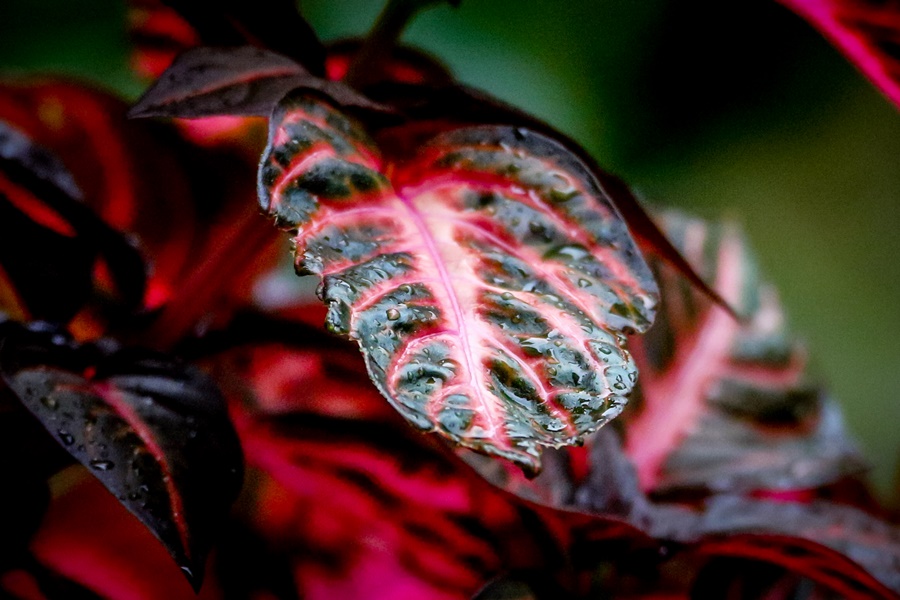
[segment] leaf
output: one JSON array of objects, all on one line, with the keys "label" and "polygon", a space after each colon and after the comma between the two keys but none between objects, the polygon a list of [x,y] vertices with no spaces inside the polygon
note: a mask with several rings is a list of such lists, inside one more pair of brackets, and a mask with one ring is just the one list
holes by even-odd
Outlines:
[{"label": "leaf", "polygon": [[310,74],[297,63],[283,56],[253,46],[239,46],[230,48],[195,47],[179,55],[129,112],[129,117],[138,118],[159,116],[188,118],[221,115],[246,115],[269,116],[278,101],[294,88],[317,89],[343,105],[372,110],[386,110],[342,83],[328,81]]},{"label": "leaf", "polygon": [[[72,177],[59,159],[4,121],[0,121],[0,252],[0,274],[5,274],[28,314],[33,317],[66,321],[82,307],[93,287],[93,275],[96,258],[103,258],[124,305],[134,306],[140,302],[144,294],[145,274],[143,259],[126,239],[97,218],[81,201],[81,194]],[[61,287],[69,292],[68,301],[60,301],[58,291]]]},{"label": "leaf", "polygon": [[191,117],[230,114],[267,116],[280,98],[297,85],[296,78],[306,74],[302,67],[288,58],[251,46],[242,46],[231,48],[192,48],[179,55],[128,114],[132,117],[169,116]]},{"label": "leaf", "polygon": [[778,0],[808,21],[845,54],[850,61],[877,86],[887,98],[900,108],[900,3],[895,0]]},{"label": "leaf", "polygon": [[701,275],[713,282],[721,295],[749,318],[739,324],[666,270],[656,269],[662,290],[661,311],[656,325],[648,335],[634,341],[634,352],[643,376],[633,410],[627,415],[626,449],[637,468],[643,489],[658,494],[695,491],[742,492],[817,488],[865,470],[866,464],[847,432],[839,409],[806,372],[806,352],[790,337],[774,290],[760,278],[754,259],[734,226],[712,226],[671,211],[660,216],[669,236]]},{"label": "leaf", "polygon": [[584,165],[561,146],[542,135],[504,126],[459,129],[431,142],[411,162],[383,164],[359,127],[324,101],[305,95],[291,95],[277,108],[270,125],[269,145],[259,168],[261,206],[283,227],[294,229],[298,272],[322,276],[321,296],[328,306],[327,327],[358,341],[372,379],[385,397],[417,428],[436,431],[459,444],[512,460],[528,470],[539,470],[541,446],[572,444],[619,413],[637,375],[621,334],[650,327],[656,286],[617,212]]},{"label": "leaf", "polygon": [[157,536],[195,586],[200,586],[206,556],[213,538],[241,486],[241,451],[216,387],[200,373],[161,356],[133,351],[112,351],[102,346],[74,344],[60,332],[8,322],[0,326],[0,359],[3,380],[50,434]]}]

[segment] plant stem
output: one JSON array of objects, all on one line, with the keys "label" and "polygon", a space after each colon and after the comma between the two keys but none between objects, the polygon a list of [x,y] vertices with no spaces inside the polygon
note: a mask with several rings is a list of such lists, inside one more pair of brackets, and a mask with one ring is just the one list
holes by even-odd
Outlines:
[{"label": "plant stem", "polygon": [[420,10],[444,0],[388,0],[388,1],[349,67],[344,80],[350,86],[359,89],[377,79],[382,72],[383,65],[412,17]]}]

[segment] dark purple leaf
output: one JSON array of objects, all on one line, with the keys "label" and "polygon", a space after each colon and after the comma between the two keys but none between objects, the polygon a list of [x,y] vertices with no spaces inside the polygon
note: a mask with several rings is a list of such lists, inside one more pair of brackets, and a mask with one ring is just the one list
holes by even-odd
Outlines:
[{"label": "dark purple leaf", "polygon": [[339,82],[330,81],[311,75],[297,63],[283,56],[252,46],[241,46],[230,48],[199,47],[191,49],[178,56],[131,110],[128,116],[135,118],[159,116],[188,118],[223,115],[246,115],[269,116],[276,105],[291,89],[300,88],[319,91],[343,106],[378,111],[387,110]]},{"label": "dark purple leaf", "polygon": [[158,537],[192,582],[199,587],[207,552],[217,530],[241,487],[241,450],[215,385],[197,371],[160,356],[142,352],[114,351],[102,345],[77,345],[58,331],[25,327],[9,321],[0,326],[0,362],[3,380],[50,434]]},{"label": "dark purple leaf", "polygon": [[263,208],[283,226],[295,230],[297,272],[322,276],[321,298],[328,304],[328,328],[358,340],[375,385],[409,421],[422,430],[435,430],[458,443],[510,459],[531,470],[539,470],[541,447],[574,443],[618,414],[637,376],[622,334],[647,329],[653,318],[656,286],[617,212],[584,164],[554,141],[526,130],[504,127],[481,127],[456,130],[434,140],[408,162],[385,165],[359,125],[314,96],[293,94],[281,104],[272,118],[268,147],[260,167],[260,195]]},{"label": "dark purple leaf", "polygon": [[268,116],[276,104],[289,90],[298,85],[297,80],[310,77],[303,67],[286,57],[252,46],[240,46],[231,48],[218,48],[202,47],[190,49],[179,55],[129,112],[130,117],[174,116],[183,117],[196,117],[218,115],[253,115]]}]

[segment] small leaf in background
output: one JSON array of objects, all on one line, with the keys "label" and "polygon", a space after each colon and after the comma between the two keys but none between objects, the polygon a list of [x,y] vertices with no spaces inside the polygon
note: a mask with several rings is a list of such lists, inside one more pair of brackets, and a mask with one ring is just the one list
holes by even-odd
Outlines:
[{"label": "small leaf in background", "polygon": [[111,351],[101,346],[74,344],[61,332],[9,322],[0,325],[0,362],[3,380],[50,434],[158,537],[195,586],[201,584],[207,552],[241,487],[242,463],[240,448],[215,385],[197,371],[157,355],[143,352]]},{"label": "small leaf in background", "polygon": [[315,96],[292,94],[275,111],[259,176],[261,205],[283,227],[293,229],[297,272],[322,276],[321,296],[328,306],[327,326],[358,341],[374,384],[411,423],[477,450],[511,459],[530,471],[539,471],[541,447],[571,444],[619,414],[636,379],[636,369],[625,347],[624,333],[644,330],[652,323],[656,286],[622,219],[584,164],[554,141],[526,130],[504,127],[465,128],[437,138],[407,163],[385,164],[358,125]]},{"label": "small leaf in background", "polygon": [[896,0],[778,0],[807,20],[845,54],[855,66],[875,84],[890,101],[900,108],[900,3]]},{"label": "small leaf in background", "polygon": [[343,84],[326,80],[312,75],[297,63],[283,56],[253,46],[240,46],[231,48],[195,47],[178,56],[167,70],[147,91],[129,113],[130,118],[141,118],[158,116],[188,118],[224,115],[246,115],[269,116],[279,100],[294,88],[314,89],[322,92],[343,105],[374,110],[386,110]]},{"label": "small leaf in background", "polygon": [[93,290],[96,261],[102,260],[123,303],[132,307],[139,304],[144,295],[145,271],[142,257],[126,239],[103,222],[81,201],[81,193],[70,174],[58,158],[4,121],[0,120],[0,274],[13,289],[2,296],[16,296],[29,317],[63,321],[69,320],[82,306]]},{"label": "small leaf in background", "polygon": [[807,374],[805,352],[789,334],[774,290],[761,280],[755,261],[734,226],[714,226],[670,211],[660,216],[665,230],[696,271],[712,282],[719,293],[748,317],[745,323],[736,322],[666,268],[656,269],[662,292],[661,309],[653,330],[632,343],[642,377],[633,410],[627,414],[626,449],[638,471],[643,489],[657,494],[699,491],[721,492],[786,491],[817,488],[863,471],[867,466],[845,428],[839,408]]},{"label": "small leaf in background", "polygon": [[297,77],[308,76],[303,68],[292,60],[252,46],[242,46],[231,48],[216,48],[200,47],[187,50],[176,58],[169,69],[151,86],[129,113],[131,117],[169,116],[190,117],[217,115],[253,115],[268,116],[279,99],[297,85]]}]

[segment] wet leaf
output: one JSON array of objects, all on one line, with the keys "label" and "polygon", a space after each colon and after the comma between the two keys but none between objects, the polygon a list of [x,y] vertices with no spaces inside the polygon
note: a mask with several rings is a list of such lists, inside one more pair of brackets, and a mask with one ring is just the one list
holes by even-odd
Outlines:
[{"label": "wet leaf", "polygon": [[503,127],[469,128],[451,132],[431,142],[411,162],[384,163],[359,126],[316,96],[290,95],[275,112],[270,127],[270,142],[259,169],[261,205],[281,226],[295,230],[297,272],[322,276],[321,297],[328,306],[327,327],[358,341],[374,383],[402,415],[421,430],[435,430],[457,443],[514,461],[529,470],[539,470],[541,446],[572,444],[619,413],[637,376],[625,346],[623,333],[646,330],[653,318],[656,285],[615,209],[584,164],[552,140],[525,130]]},{"label": "wet leaf", "polygon": [[8,322],[0,326],[0,362],[3,379],[18,398],[65,450],[74,457],[157,536],[195,586],[200,586],[207,552],[241,485],[241,452],[217,388],[199,372],[158,355],[134,351],[114,351],[103,345],[77,345],[57,330]]},{"label": "wet leaf", "polygon": [[656,494],[691,491],[711,491],[800,490],[820,487],[861,471],[867,466],[844,426],[840,410],[807,373],[805,351],[789,334],[775,291],[761,279],[755,261],[738,231],[732,226],[714,226],[674,213],[666,213],[662,219],[667,233],[692,264],[731,303],[749,317],[744,324],[735,321],[666,269],[656,269],[662,290],[661,312],[651,333],[634,341],[634,350],[643,378],[626,426],[627,452],[637,467],[643,488]]},{"label": "wet leaf", "polygon": [[889,100],[900,108],[900,3],[895,0],[778,0],[807,20],[844,53],[851,62],[876,85]]},{"label": "wet leaf", "polygon": [[279,100],[291,90],[297,88],[317,90],[344,106],[380,111],[388,110],[341,83],[313,76],[297,63],[283,56],[251,46],[240,46],[229,48],[198,47],[188,50],[176,58],[172,64],[149,89],[128,114],[134,118],[158,116],[188,118],[224,115],[246,115],[269,116]]}]

